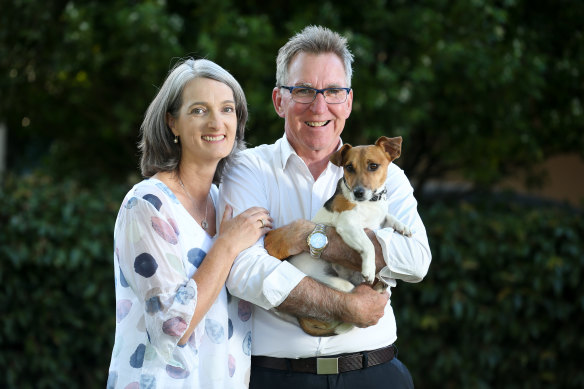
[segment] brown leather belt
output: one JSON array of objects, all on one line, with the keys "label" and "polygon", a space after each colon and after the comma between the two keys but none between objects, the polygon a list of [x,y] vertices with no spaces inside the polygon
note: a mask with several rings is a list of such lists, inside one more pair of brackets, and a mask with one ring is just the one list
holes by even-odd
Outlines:
[{"label": "brown leather belt", "polygon": [[306,358],[300,359],[277,358],[264,356],[252,356],[252,365],[265,368],[297,372],[319,374],[336,374],[366,368],[391,361],[395,356],[395,349],[393,345],[375,350],[334,356]]}]

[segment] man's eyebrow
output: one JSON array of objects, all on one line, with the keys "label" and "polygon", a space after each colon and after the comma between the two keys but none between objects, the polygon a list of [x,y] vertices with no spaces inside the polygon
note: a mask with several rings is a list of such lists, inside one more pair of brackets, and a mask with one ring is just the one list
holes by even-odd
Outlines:
[{"label": "man's eyebrow", "polygon": [[[305,82],[301,82],[296,84],[293,86],[300,87],[308,87],[316,89],[316,88],[313,87],[311,83]],[[344,88],[340,84],[334,83],[330,84],[329,83],[326,87],[325,85],[325,89],[330,88]]]},{"label": "man's eyebrow", "polygon": [[297,83],[293,86],[300,87],[312,87],[312,84],[307,82],[300,82],[298,83]]}]

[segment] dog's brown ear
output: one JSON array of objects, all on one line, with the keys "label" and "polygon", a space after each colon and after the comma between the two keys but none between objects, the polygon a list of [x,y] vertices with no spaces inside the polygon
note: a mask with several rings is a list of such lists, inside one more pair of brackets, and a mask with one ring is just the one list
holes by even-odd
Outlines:
[{"label": "dog's brown ear", "polygon": [[400,157],[401,153],[402,137],[400,136],[392,138],[387,137],[383,136],[377,140],[375,144],[383,149],[390,156],[390,160],[392,161]]},{"label": "dog's brown ear", "polygon": [[329,159],[334,165],[338,166],[342,166],[344,157],[346,153],[352,146],[349,144],[344,144],[339,150],[332,154],[330,158]]}]

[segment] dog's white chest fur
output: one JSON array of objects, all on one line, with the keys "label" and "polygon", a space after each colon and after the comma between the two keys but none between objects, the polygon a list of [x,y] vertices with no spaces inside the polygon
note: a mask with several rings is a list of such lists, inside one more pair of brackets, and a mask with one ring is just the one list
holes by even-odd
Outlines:
[{"label": "dog's white chest fur", "polygon": [[335,227],[338,233],[348,245],[360,253],[363,260],[361,272],[355,272],[339,265],[332,264],[324,260],[312,258],[307,252],[292,258],[290,262],[310,276],[341,291],[349,292],[356,286],[365,280],[372,283],[375,276],[375,251],[372,243],[363,228],[376,229],[384,225],[387,217],[387,200],[357,202],[353,209],[341,212],[331,212],[322,207],[311,221]]}]

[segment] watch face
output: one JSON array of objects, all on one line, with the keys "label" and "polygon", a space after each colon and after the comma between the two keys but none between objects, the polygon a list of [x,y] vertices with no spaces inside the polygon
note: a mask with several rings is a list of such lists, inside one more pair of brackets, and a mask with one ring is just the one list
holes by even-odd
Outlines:
[{"label": "watch face", "polygon": [[318,249],[322,248],[326,245],[327,241],[327,238],[325,234],[321,233],[315,233],[311,235],[310,240],[310,244],[314,249]]}]

